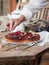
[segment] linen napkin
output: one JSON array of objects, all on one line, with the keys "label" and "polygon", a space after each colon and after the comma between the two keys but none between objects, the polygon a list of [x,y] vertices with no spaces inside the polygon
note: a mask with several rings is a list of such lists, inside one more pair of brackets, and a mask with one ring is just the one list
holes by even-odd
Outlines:
[{"label": "linen napkin", "polygon": [[39,46],[43,46],[47,43],[45,42],[49,42],[49,32],[45,31],[40,32],[37,34],[39,34],[41,38],[39,42],[36,44]]}]

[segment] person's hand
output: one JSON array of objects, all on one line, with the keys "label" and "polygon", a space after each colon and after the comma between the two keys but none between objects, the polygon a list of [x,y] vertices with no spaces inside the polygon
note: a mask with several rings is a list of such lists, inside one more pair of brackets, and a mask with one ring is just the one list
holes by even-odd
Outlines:
[{"label": "person's hand", "polygon": [[14,19],[9,20],[5,26],[6,30],[10,30],[10,31],[14,29],[15,29],[15,27],[19,25],[21,23],[26,20],[24,16],[22,15],[21,14],[20,18]]},{"label": "person's hand", "polygon": [[19,25],[21,22],[20,18],[16,19],[12,19],[7,22],[5,26],[6,29],[11,31],[11,30],[15,29],[15,27]]}]

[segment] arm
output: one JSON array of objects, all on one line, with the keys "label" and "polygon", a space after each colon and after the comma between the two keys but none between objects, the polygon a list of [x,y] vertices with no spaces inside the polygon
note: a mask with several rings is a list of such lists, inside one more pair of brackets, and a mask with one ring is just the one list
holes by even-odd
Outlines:
[{"label": "arm", "polygon": [[49,0],[34,0],[30,1],[30,3],[28,5],[24,6],[24,7],[21,14],[25,16],[24,17],[27,19],[25,20],[30,20],[32,17],[34,13],[38,12],[44,7],[48,4],[49,4]]}]

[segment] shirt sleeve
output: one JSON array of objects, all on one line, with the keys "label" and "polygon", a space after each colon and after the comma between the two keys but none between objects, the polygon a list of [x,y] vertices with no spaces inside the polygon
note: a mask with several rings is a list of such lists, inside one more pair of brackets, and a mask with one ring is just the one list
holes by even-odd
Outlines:
[{"label": "shirt sleeve", "polygon": [[21,15],[24,15],[26,19],[26,20],[30,20],[32,17],[34,13],[38,12],[44,7],[49,4],[49,0],[31,0],[30,3],[29,3],[25,6],[24,6],[22,10]]}]

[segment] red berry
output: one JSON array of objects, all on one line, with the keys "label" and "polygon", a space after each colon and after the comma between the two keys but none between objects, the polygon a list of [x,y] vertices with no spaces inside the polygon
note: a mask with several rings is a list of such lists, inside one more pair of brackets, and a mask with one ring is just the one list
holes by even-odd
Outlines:
[{"label": "red berry", "polygon": [[16,35],[21,35],[22,32],[20,31],[15,32]]}]

